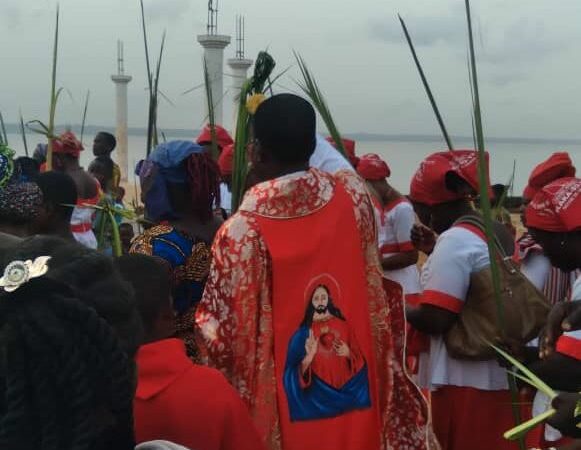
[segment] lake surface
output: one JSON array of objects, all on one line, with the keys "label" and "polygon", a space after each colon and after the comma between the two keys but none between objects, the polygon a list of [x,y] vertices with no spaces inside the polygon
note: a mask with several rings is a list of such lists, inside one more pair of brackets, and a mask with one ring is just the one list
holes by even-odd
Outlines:
[{"label": "lake surface", "polygon": [[[493,142],[489,146],[491,169],[491,178],[493,183],[507,183],[511,176],[515,160],[516,166],[514,189],[514,195],[520,195],[534,166],[556,151],[568,151],[577,167],[581,167],[581,144],[553,145],[545,143],[531,143]],[[390,180],[394,187],[404,193],[408,193],[410,180],[422,159],[431,153],[445,148],[433,142],[415,141],[381,140],[383,141],[357,141],[356,151],[358,155],[369,153],[379,153],[390,165],[392,174]],[[145,136],[130,135],[129,140],[129,164],[134,166],[137,162],[145,156],[146,140]],[[9,144],[16,150],[18,155],[24,155],[24,148],[20,134],[8,134]],[[86,151],[82,153],[81,161],[84,167],[87,167],[92,158],[92,140],[85,139]],[[32,152],[36,144],[42,141],[38,136],[29,133],[27,136],[29,149]],[[472,144],[468,141],[456,143],[458,148],[470,148]],[[174,138],[168,133],[168,140]]]}]

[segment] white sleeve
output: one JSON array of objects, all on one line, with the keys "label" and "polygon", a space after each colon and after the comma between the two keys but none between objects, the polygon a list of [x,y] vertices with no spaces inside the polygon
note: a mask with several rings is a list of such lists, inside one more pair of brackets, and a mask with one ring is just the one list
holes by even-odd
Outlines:
[{"label": "white sleeve", "polygon": [[316,168],[325,172],[332,174],[336,173],[342,170],[349,170],[353,172],[355,170],[351,165],[342,155],[342,154],[321,136],[317,134],[317,141],[315,150],[310,159],[310,167]]},{"label": "white sleeve", "polygon": [[521,271],[525,276],[535,287],[541,291],[544,289],[546,282],[551,270],[551,264],[548,258],[541,253],[532,251],[522,263],[521,267]]},{"label": "white sleeve", "polygon": [[422,284],[423,290],[421,303],[429,304],[458,313],[462,309],[470,283],[470,277],[472,270],[469,245],[454,235],[447,232],[439,237],[433,252],[426,263],[422,277]]},{"label": "white sleeve", "polygon": [[[408,251],[412,249],[411,241],[411,231],[415,221],[415,214],[411,206],[407,204],[403,204],[396,208],[394,219],[394,223],[395,237],[398,244],[400,245],[404,244],[404,247],[400,251]],[[407,248],[405,244],[408,244],[411,248]]]}]

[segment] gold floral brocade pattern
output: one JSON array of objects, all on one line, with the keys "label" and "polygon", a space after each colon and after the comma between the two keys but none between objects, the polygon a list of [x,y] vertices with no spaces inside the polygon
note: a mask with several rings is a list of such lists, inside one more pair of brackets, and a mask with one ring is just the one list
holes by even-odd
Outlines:
[{"label": "gold floral brocade pattern", "polygon": [[[365,257],[368,289],[367,295],[378,367],[377,371],[380,407],[382,418],[382,450],[398,449],[419,450],[432,449],[427,441],[428,432],[427,415],[421,395],[405,373],[402,354],[394,349],[394,341],[403,342],[399,334],[403,334],[403,301],[401,289],[389,290],[387,296],[384,290],[375,237],[376,233],[372,203],[361,179],[353,172],[341,172],[334,176],[312,169],[307,172],[281,178],[254,186],[246,195],[239,211],[219,231],[212,248],[212,264],[204,296],[197,309],[198,342],[204,357],[210,365],[222,371],[247,404],[258,430],[264,438],[267,448],[277,450],[281,448],[274,362],[274,343],[271,302],[271,261],[265,242],[261,236],[255,215],[281,219],[304,216],[322,208],[332,199],[336,183],[341,182],[352,199],[357,224],[361,237],[362,251]],[[399,302],[400,310],[389,306]],[[392,320],[397,329],[392,329]]]}]

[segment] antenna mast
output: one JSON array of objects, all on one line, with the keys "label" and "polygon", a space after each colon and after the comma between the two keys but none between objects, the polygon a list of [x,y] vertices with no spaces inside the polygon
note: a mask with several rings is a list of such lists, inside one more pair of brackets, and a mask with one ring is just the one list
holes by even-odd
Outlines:
[{"label": "antenna mast", "polygon": [[239,15],[241,16],[237,16],[236,25],[236,52],[235,57],[238,59],[245,59],[245,20],[244,16]]},{"label": "antenna mast", "polygon": [[117,54],[118,71],[118,75],[123,75],[124,73],[124,46],[122,41],[118,39],[117,44],[117,50],[118,56]]},{"label": "antenna mast", "polygon": [[216,35],[218,26],[218,0],[208,0],[208,10],[207,33],[209,35]]}]

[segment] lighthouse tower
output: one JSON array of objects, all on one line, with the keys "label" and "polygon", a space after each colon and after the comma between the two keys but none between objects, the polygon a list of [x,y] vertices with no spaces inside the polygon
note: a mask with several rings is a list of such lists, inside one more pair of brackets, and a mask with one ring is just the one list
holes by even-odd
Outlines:
[{"label": "lighthouse tower", "polygon": [[116,151],[117,161],[120,167],[122,181],[127,181],[128,177],[128,108],[127,89],[132,77],[124,73],[124,51],[122,41],[118,41],[118,69],[117,74],[110,77],[115,84],[116,90],[116,129],[117,149]]},{"label": "lighthouse tower", "polygon": [[238,100],[244,83],[248,76],[248,69],[253,65],[253,60],[245,58],[245,20],[243,16],[238,16],[236,22],[236,50],[235,57],[228,59],[228,65],[231,69],[232,81],[232,86],[230,98],[234,106],[234,123],[236,123],[236,115],[238,111]]},{"label": "lighthouse tower", "polygon": [[215,122],[218,126],[223,124],[223,108],[224,86],[223,82],[224,60],[224,49],[229,45],[231,40],[230,36],[218,34],[218,0],[209,0],[208,5],[208,12],[207,33],[203,35],[198,35],[197,40],[204,49],[204,57],[210,81],[210,87],[212,95]]}]

